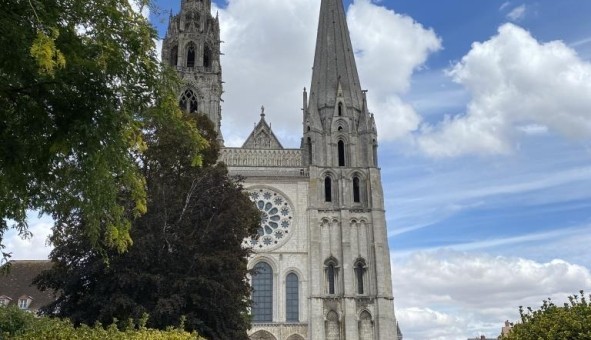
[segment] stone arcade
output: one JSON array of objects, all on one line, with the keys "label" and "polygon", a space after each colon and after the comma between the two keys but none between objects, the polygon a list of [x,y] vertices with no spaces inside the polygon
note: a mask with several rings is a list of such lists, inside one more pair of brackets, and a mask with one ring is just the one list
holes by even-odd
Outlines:
[{"label": "stone arcade", "polygon": [[[389,252],[382,186],[377,156],[377,136],[374,118],[368,109],[365,93],[361,88],[350,39],[342,0],[321,0],[317,41],[310,92],[303,94],[303,127],[301,148],[285,149],[274,134],[262,110],[260,120],[242,147],[221,149],[221,160],[227,164],[231,173],[246,176],[246,190],[261,212],[261,225],[258,239],[245,240],[243,245],[253,247],[255,252],[248,264],[258,272],[252,277],[253,297],[251,339],[274,339],[281,340],[394,339],[401,338],[394,313]],[[211,16],[211,0],[182,0],[180,14],[171,17],[162,52],[163,61],[177,68],[185,85],[179,94],[179,103],[185,111],[207,113],[220,133],[222,81],[221,76],[219,19]]]}]

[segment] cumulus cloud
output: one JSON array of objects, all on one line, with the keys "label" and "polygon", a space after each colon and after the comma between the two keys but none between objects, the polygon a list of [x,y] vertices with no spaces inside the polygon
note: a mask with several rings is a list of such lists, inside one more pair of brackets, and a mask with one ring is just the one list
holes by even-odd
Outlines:
[{"label": "cumulus cloud", "polygon": [[399,14],[384,7],[377,6],[368,0],[357,0],[349,8],[347,17],[353,45],[356,50],[356,56],[363,86],[369,89],[368,98],[371,110],[375,111],[380,140],[390,140],[400,138],[417,129],[421,119],[412,106],[402,101],[399,96],[408,90],[412,73],[423,65],[429,55],[441,48],[441,41],[431,29],[427,29],[408,16]]},{"label": "cumulus cloud", "polygon": [[[567,299],[566,297],[591,286],[591,272],[587,268],[560,260],[554,260],[544,263],[522,258],[510,258],[470,253],[464,253],[442,250],[434,252],[422,252],[414,253],[405,260],[397,259],[393,265],[394,292],[397,299],[397,315],[406,339],[456,339],[483,334],[494,336],[499,334],[502,323],[506,320],[517,321],[519,305],[537,308],[543,299],[551,298],[559,303]],[[442,330],[442,324],[447,324],[448,328]]]},{"label": "cumulus cloud", "polygon": [[[224,94],[222,130],[228,146],[239,146],[251,131],[253,124],[258,121],[261,104],[265,106],[266,117],[285,146],[298,147],[302,132],[293,126],[301,126],[302,90],[310,84],[318,17],[319,5],[317,0],[284,1],[280,0],[262,0],[242,1],[229,1],[226,8],[214,8],[219,11],[223,42]],[[440,49],[440,41],[432,30],[425,29],[409,17],[397,14],[368,0],[356,0],[348,9],[348,22],[354,47],[357,53],[357,62],[363,87],[371,90],[368,95],[370,110],[376,113],[380,139],[392,139],[406,135],[418,127],[420,118],[413,108],[397,96],[408,89],[412,73],[424,63],[429,53]]]},{"label": "cumulus cloud", "polygon": [[534,125],[546,127],[550,132],[556,132],[570,138],[586,139],[591,137],[591,63],[582,60],[575,51],[559,41],[540,43],[525,30],[512,24],[505,24],[499,28],[498,35],[483,43],[474,43],[470,52],[448,71],[453,80],[465,87],[472,97],[464,115],[449,116],[435,126],[424,125],[418,138],[418,144],[426,154],[437,157],[455,156],[467,154],[492,154],[507,153],[512,150],[512,140],[521,125]]}]

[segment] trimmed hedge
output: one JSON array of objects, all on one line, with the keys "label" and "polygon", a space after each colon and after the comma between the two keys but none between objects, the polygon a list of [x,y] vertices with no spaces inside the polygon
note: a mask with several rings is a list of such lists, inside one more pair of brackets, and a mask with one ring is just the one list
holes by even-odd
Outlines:
[{"label": "trimmed hedge", "polygon": [[92,327],[85,325],[78,327],[74,327],[70,321],[46,317],[36,317],[32,314],[21,310],[16,307],[0,307],[0,339],[29,340],[47,339],[60,340],[80,339],[91,340],[101,340],[105,339],[122,340],[206,340],[195,333],[190,333],[186,332],[181,329],[168,329],[164,331],[144,328],[144,324],[147,319],[139,320],[139,326],[130,321],[126,330],[119,330],[115,323],[105,328],[99,324]]}]

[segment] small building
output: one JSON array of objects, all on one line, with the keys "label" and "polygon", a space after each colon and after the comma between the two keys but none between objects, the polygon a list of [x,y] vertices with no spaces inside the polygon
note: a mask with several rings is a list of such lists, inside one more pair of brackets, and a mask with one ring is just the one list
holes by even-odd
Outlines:
[{"label": "small building", "polygon": [[17,306],[21,309],[35,313],[42,307],[50,303],[55,299],[51,291],[42,292],[32,283],[35,277],[42,272],[51,268],[51,262],[47,260],[28,260],[24,261],[11,261],[0,268],[0,306]]}]

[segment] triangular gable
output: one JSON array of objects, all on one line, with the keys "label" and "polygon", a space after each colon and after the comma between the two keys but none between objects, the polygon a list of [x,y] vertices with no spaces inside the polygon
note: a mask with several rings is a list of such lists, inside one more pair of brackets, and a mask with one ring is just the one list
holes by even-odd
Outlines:
[{"label": "triangular gable", "polygon": [[265,117],[264,108],[262,108],[261,117],[260,121],[255,127],[241,148],[250,149],[283,149],[283,147],[273,132],[269,124],[265,121]]}]

